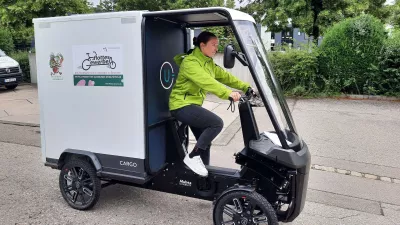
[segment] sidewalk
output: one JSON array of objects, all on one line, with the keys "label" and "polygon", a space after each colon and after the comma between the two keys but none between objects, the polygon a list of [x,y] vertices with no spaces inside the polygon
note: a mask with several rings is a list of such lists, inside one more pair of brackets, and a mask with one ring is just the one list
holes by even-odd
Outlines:
[{"label": "sidewalk", "polygon": [[40,110],[38,100],[37,87],[30,85],[22,85],[13,90],[7,90],[0,87],[0,123],[8,123],[24,125],[35,126],[39,126],[40,120]]}]

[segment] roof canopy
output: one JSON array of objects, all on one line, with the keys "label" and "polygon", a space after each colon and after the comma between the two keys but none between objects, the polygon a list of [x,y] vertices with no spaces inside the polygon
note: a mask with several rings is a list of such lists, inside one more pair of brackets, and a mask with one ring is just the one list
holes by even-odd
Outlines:
[{"label": "roof canopy", "polygon": [[188,27],[202,26],[225,25],[229,25],[231,20],[246,20],[255,23],[254,18],[247,14],[240,11],[235,10],[227,8],[219,7],[213,7],[209,8],[184,9],[180,10],[169,10],[163,11],[147,12],[142,15],[148,17],[156,17],[171,21],[176,23],[183,24]]}]

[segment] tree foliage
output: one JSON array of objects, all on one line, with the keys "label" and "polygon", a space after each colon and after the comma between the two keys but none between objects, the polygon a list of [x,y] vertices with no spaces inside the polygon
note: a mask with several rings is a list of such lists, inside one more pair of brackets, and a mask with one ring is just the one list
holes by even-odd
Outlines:
[{"label": "tree foliage", "polygon": [[[145,0],[117,0],[115,9],[118,11],[127,10],[144,10],[155,11],[171,9],[176,9],[199,8],[206,7],[223,6],[224,4],[224,0],[199,0],[195,1],[181,0],[151,0],[153,1]],[[231,0],[227,2],[232,2]]]},{"label": "tree foliage", "polygon": [[400,0],[396,0],[394,5],[390,6],[389,5],[390,12],[390,16],[388,20],[389,24],[393,25],[395,27],[400,28]]},{"label": "tree foliage", "polygon": [[25,44],[30,42],[33,36],[32,21],[33,18],[47,17],[60,16],[64,16],[68,14],[72,14],[87,13],[91,11],[89,3],[85,0],[70,0],[66,1],[62,0],[0,0],[0,5],[2,6],[0,9],[0,26],[10,29],[14,40],[14,44]]},{"label": "tree foliage", "polygon": [[247,1],[250,3],[240,9],[254,16],[257,22],[267,26],[270,31],[279,32],[286,29],[290,20],[293,27],[298,27],[304,32],[311,36],[317,37],[324,33],[332,25],[344,19],[358,16],[364,14],[370,14],[384,21],[389,15],[389,7],[384,6],[385,0],[306,0],[239,0],[242,2]]},{"label": "tree foliage", "polygon": [[14,47],[13,40],[11,34],[11,32],[6,29],[2,28],[0,28],[0,49],[6,52],[6,54],[7,54],[13,51]]},{"label": "tree foliage", "polygon": [[358,17],[345,20],[335,25],[326,32],[324,39],[320,48],[321,53],[319,58],[320,72],[325,82],[325,89],[350,93],[360,94],[371,93],[371,82],[377,74],[377,70],[379,62],[379,57],[385,41],[387,37],[383,23],[371,15],[363,15]]}]

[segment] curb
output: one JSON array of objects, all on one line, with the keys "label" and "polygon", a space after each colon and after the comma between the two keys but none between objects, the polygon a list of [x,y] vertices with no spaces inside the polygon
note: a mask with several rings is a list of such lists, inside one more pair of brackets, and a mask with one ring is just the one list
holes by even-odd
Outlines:
[{"label": "curb", "polygon": [[368,100],[381,101],[385,101],[400,102],[400,97],[392,97],[376,95],[358,95],[340,94],[342,95],[332,96],[310,97],[292,96],[285,96],[286,99],[299,100],[304,100],[323,99],[327,99],[346,100]]},{"label": "curb", "polygon": [[335,97],[338,98],[353,100],[371,100],[388,101],[400,101],[400,97],[394,97],[371,95],[351,95],[343,94],[339,97]]},{"label": "curb", "polygon": [[382,181],[384,182],[391,183],[400,184],[400,180],[395,178],[388,177],[371,174],[354,171],[332,167],[313,164],[311,165],[311,169],[316,170],[322,171],[335,173],[357,177],[366,179]]},{"label": "curb", "polygon": [[31,123],[20,122],[10,121],[0,120],[0,124],[6,124],[20,126],[38,127],[40,127],[40,125],[39,124]]},{"label": "curb", "polygon": [[235,119],[225,130],[212,144],[216,146],[227,146],[231,141],[236,134],[241,128],[240,116],[238,116]]}]

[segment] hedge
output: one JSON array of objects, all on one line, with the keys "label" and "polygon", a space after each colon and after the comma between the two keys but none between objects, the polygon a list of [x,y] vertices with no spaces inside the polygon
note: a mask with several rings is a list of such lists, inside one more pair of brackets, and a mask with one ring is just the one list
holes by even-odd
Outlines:
[{"label": "hedge", "polygon": [[336,24],[325,32],[323,41],[320,48],[319,64],[319,68],[324,81],[324,90],[356,94],[369,94],[371,89],[371,79],[380,80],[375,77],[380,75],[377,69],[379,66],[379,56],[382,50],[387,35],[385,32],[384,25],[376,18],[370,15],[363,15],[358,17],[345,20]]},{"label": "hedge", "polygon": [[280,80],[282,88],[286,95],[295,95],[299,96],[308,95],[320,92],[319,84],[322,80],[318,75],[318,60],[317,62],[318,51],[314,50],[303,50],[287,49],[282,52],[270,52],[269,57],[273,67],[274,72],[278,79]]},{"label": "hedge", "polygon": [[28,52],[24,51],[18,51],[10,54],[8,55],[19,63],[24,77],[24,81],[26,82],[30,82],[30,69]]},{"label": "hedge", "polygon": [[370,87],[372,94],[387,95],[396,96],[400,96],[400,29],[399,31],[395,31],[393,36],[386,41],[380,55],[379,60],[379,68],[378,66],[379,73],[374,73],[379,75],[375,77],[371,81]]}]

